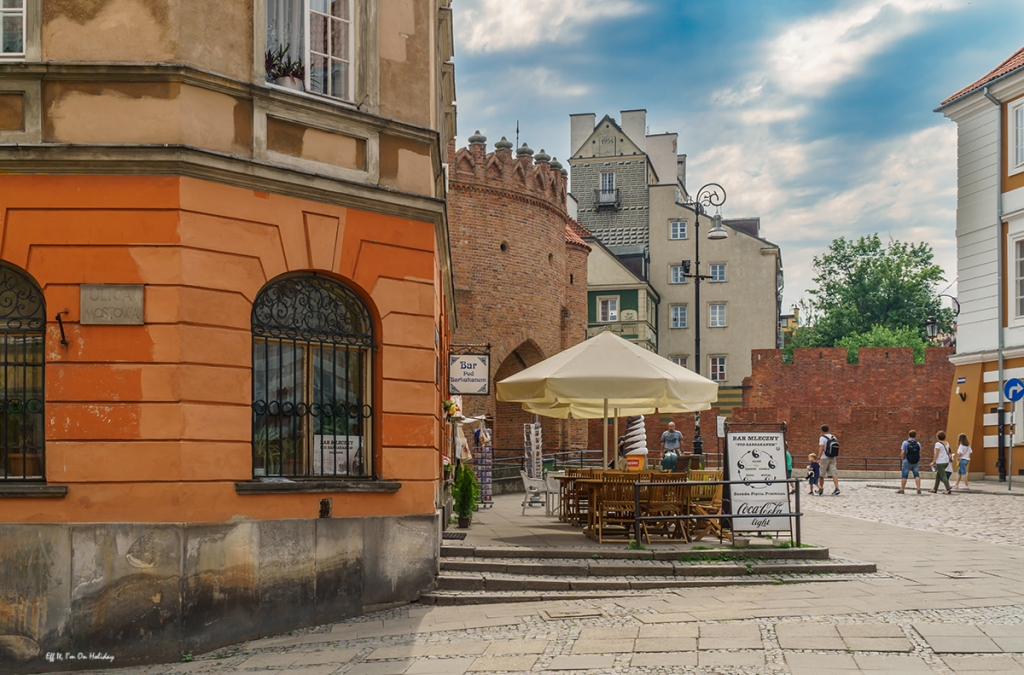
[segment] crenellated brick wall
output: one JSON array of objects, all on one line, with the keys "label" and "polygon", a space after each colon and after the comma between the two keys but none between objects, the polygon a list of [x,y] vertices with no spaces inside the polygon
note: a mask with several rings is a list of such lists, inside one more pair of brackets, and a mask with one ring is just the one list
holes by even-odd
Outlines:
[{"label": "crenellated brick wall", "polygon": [[[581,237],[589,234],[571,219],[566,210],[566,178],[556,163],[524,153],[518,157],[509,144],[501,143],[489,154],[484,137],[474,134],[467,148],[449,149],[451,165],[448,203],[458,325],[452,336],[452,344],[491,344],[491,396],[464,396],[464,412],[471,415],[485,412],[494,416],[494,448],[521,455],[523,446],[522,425],[533,420],[516,404],[496,402],[494,383],[584,340],[587,332],[587,259],[590,249]],[[545,452],[587,446],[587,424],[542,418]]]},{"label": "crenellated brick wall", "polygon": [[[900,445],[910,429],[916,429],[928,456],[938,431],[945,430],[952,445],[961,429],[946,429],[950,391],[955,368],[949,361],[953,348],[928,348],[924,364],[914,364],[912,348],[879,348],[860,348],[858,364],[847,364],[847,350],[842,348],[795,349],[793,364],[783,364],[781,350],[754,350],[751,355],[752,375],[744,380],[744,405],[733,409],[733,422],[788,422],[787,439],[797,467],[806,465],[806,454],[817,451],[821,425],[826,423],[841,442],[840,469],[882,469],[878,460],[897,460],[900,455]],[[873,459],[867,465],[861,458]]]}]

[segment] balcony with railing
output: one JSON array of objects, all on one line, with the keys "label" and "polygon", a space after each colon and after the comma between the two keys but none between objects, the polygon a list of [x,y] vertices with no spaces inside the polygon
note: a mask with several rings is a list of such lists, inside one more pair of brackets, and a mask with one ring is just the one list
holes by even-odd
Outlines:
[{"label": "balcony with railing", "polygon": [[595,189],[594,205],[598,209],[611,209],[618,210],[621,206],[619,189]]},{"label": "balcony with railing", "polygon": [[587,331],[587,338],[590,339],[603,332],[609,331],[625,339],[651,350],[657,350],[657,333],[654,327],[650,322],[639,320],[589,323]]}]

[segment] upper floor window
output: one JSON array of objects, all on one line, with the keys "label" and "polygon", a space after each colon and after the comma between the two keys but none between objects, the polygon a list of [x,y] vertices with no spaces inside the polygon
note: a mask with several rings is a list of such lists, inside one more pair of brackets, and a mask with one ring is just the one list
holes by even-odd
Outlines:
[{"label": "upper floor window", "polygon": [[25,57],[25,0],[0,0],[0,58],[7,57]]},{"label": "upper floor window", "polygon": [[618,321],[618,297],[611,298],[601,298],[598,300],[599,306],[599,322],[614,322]]},{"label": "upper floor window", "polygon": [[684,356],[675,355],[670,357],[670,360],[677,365],[688,368],[688,357]]},{"label": "upper floor window", "polygon": [[1024,240],[1018,240],[1015,245],[1016,293],[1016,317],[1024,317]]},{"label": "upper floor window", "polygon": [[1011,170],[1024,170],[1024,100],[1011,107],[1010,115],[1013,126],[1012,140],[1013,138],[1013,148],[1012,155],[1013,159]]},{"label": "upper floor window", "polygon": [[326,477],[363,477],[372,475],[372,369],[373,329],[370,313],[360,297],[350,288],[330,278],[310,274],[282,276],[268,284],[257,296],[252,309],[253,363],[252,444],[253,476]]},{"label": "upper floor window", "polygon": [[726,370],[726,356],[712,356],[710,359],[710,380],[718,382],[722,382],[727,379]]},{"label": "upper floor window", "polygon": [[44,408],[45,392],[44,388],[45,300],[41,290],[27,274],[12,266],[0,262],[0,337],[3,367],[0,376],[2,395],[0,402],[0,479],[11,480],[44,479]]},{"label": "upper floor window", "polygon": [[726,304],[711,304],[709,312],[709,327],[726,327]]},{"label": "upper floor window", "polygon": [[683,266],[679,265],[671,266],[670,277],[670,283],[675,284],[683,284],[687,283],[687,278],[686,278]]},{"label": "upper floor window", "polygon": [[675,240],[682,240],[687,239],[687,221],[674,221],[670,223],[670,239]]},{"label": "upper floor window", "polygon": [[722,263],[723,264],[710,264],[710,281],[715,282],[726,282],[726,264]]},{"label": "upper floor window", "polygon": [[270,69],[273,57],[283,55],[283,60],[297,63],[300,68],[292,68],[292,74],[302,82],[306,91],[349,101],[354,99],[353,90],[354,67],[352,62],[354,47],[353,16],[353,0],[267,0],[266,29],[268,80],[272,75]]},{"label": "upper floor window", "polygon": [[687,305],[672,305],[670,309],[671,314],[670,319],[670,324],[671,328],[676,329],[687,328]]},{"label": "upper floor window", "polygon": [[615,176],[614,172],[601,172],[601,192],[613,192],[615,189]]}]

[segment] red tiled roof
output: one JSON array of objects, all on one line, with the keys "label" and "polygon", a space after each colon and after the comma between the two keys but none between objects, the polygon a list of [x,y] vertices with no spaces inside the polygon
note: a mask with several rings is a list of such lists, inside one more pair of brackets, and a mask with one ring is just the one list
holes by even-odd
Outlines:
[{"label": "red tiled roof", "polygon": [[941,102],[942,106],[975,91],[996,79],[1019,68],[1024,67],[1024,47],[1023,47],[983,77],[970,85],[962,89]]},{"label": "red tiled roof", "polygon": [[590,233],[573,219],[568,217],[565,227],[565,237],[566,243],[573,244],[584,247],[590,251],[590,246],[583,240],[582,236],[590,236]]},{"label": "red tiled roof", "polygon": [[583,226],[576,220],[571,217],[567,219],[567,227],[573,230],[574,233],[581,238],[594,237],[593,233]]}]

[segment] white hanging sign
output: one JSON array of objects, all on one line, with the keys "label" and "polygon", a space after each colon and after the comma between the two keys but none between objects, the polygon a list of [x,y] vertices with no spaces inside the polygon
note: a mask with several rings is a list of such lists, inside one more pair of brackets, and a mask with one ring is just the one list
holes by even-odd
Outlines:
[{"label": "white hanging sign", "polygon": [[489,395],[489,355],[449,355],[449,394]]}]

